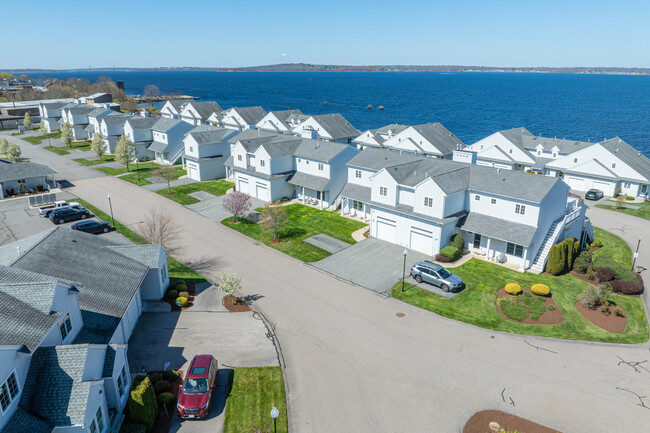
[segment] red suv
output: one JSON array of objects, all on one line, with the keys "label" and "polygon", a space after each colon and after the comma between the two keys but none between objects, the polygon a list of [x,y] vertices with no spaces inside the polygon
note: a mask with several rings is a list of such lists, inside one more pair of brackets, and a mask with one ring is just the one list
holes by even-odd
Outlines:
[{"label": "red suv", "polygon": [[180,418],[204,418],[209,414],[211,406],[212,391],[216,385],[217,379],[218,364],[216,359],[211,355],[198,355],[193,358],[190,364],[183,384],[179,393],[177,407],[178,414]]}]

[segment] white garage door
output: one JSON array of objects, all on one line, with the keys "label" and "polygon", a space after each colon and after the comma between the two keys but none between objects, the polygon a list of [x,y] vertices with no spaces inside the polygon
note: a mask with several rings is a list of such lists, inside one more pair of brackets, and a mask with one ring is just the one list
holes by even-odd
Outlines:
[{"label": "white garage door", "polygon": [[396,243],[397,234],[395,221],[389,220],[384,218],[378,217],[377,220],[377,233],[376,237],[382,240],[384,240],[392,243]]},{"label": "white garage door", "polygon": [[247,179],[243,179],[239,178],[238,181],[237,190],[244,193],[249,194],[249,184]]},{"label": "white garage door", "polygon": [[580,178],[568,176],[564,179],[569,186],[572,190],[582,191],[586,191],[585,188],[585,182],[583,178]]},{"label": "white garage door", "polygon": [[261,200],[265,201],[269,201],[269,198],[268,189],[265,185],[257,184],[256,185],[256,197]]},{"label": "white garage door", "polygon": [[188,164],[188,176],[190,179],[199,180],[198,170],[196,166]]},{"label": "white garage door", "polygon": [[431,232],[416,229],[412,229],[410,235],[410,249],[429,255],[433,255],[433,237]]},{"label": "white garage door", "polygon": [[610,196],[614,195],[614,189],[615,191],[614,185],[613,183],[601,181],[595,181],[594,179],[592,187],[596,189],[598,189],[604,192],[604,194]]}]

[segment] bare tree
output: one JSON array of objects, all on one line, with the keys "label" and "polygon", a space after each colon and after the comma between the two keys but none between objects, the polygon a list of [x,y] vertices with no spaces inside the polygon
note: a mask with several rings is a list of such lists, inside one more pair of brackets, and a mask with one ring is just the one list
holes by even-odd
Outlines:
[{"label": "bare tree", "polygon": [[247,194],[237,191],[235,191],[225,197],[222,203],[222,205],[227,211],[233,215],[233,224],[238,218],[240,219],[244,217],[249,211],[251,207],[250,196]]},{"label": "bare tree", "polygon": [[177,252],[181,249],[178,244],[181,230],[174,220],[170,217],[161,209],[150,209],[138,231],[141,236],[148,242],[152,244],[158,244],[162,245],[167,249],[168,253]]},{"label": "bare tree", "polygon": [[267,204],[262,211],[259,223],[263,230],[274,232],[272,240],[279,240],[277,236],[277,230],[281,228],[286,222],[288,218],[286,210],[281,204]]},{"label": "bare tree", "polygon": [[176,176],[176,171],[174,167],[170,166],[164,166],[156,170],[156,174],[165,179],[167,183],[168,189],[168,194],[171,194],[171,180],[174,180]]},{"label": "bare tree", "polygon": [[155,85],[151,84],[149,84],[145,86],[143,94],[145,96],[154,96],[152,97],[160,96],[160,92],[159,88]]}]

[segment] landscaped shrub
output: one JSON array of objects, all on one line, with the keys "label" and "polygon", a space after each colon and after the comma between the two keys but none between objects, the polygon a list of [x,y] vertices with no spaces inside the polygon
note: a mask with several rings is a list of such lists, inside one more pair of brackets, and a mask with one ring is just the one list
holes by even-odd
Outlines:
[{"label": "landscaped shrub", "polygon": [[146,432],[150,432],[153,427],[158,408],[156,398],[153,387],[150,380],[147,376],[137,376],[133,381],[129,395],[128,406],[130,419],[135,422],[144,425]]},{"label": "landscaped shrub", "polygon": [[179,297],[183,297],[184,298],[189,299],[189,293],[185,291],[184,292],[180,292],[178,295]]},{"label": "landscaped shrub", "polygon": [[181,307],[183,307],[187,305],[188,299],[184,297],[180,297],[176,298],[176,304]]},{"label": "landscaped shrub", "polygon": [[640,275],[637,275],[637,282],[628,281],[614,280],[610,281],[610,283],[614,292],[629,295],[634,295],[643,293],[644,285],[643,281]]},{"label": "landscaped shrub", "polygon": [[546,296],[550,295],[550,289],[547,285],[543,284],[535,284],[531,286],[531,291],[535,294],[541,296]]},{"label": "landscaped shrub", "polygon": [[153,384],[155,394],[158,395],[162,393],[170,392],[172,388],[172,386],[170,382],[164,379],[160,379]]},{"label": "landscaped shrub", "polygon": [[582,251],[579,255],[574,261],[573,270],[578,273],[585,274],[587,270],[592,263],[592,253],[588,251]]},{"label": "landscaped shrub", "polygon": [[444,255],[450,258],[452,262],[458,260],[460,257],[460,253],[459,249],[453,246],[449,245],[440,250],[440,254]]},{"label": "landscaped shrub", "polygon": [[564,255],[564,248],[559,244],[554,244],[550,249],[546,265],[546,271],[553,275],[557,275],[563,273],[566,269],[566,259]]},{"label": "landscaped shrub", "polygon": [[187,287],[186,284],[178,284],[175,286],[175,290],[180,293],[181,292],[185,292],[187,291]]},{"label": "landscaped shrub", "polygon": [[516,295],[522,292],[521,286],[519,284],[513,283],[507,283],[505,287],[505,291],[510,294],[512,295]]},{"label": "landscaped shrub", "polygon": [[600,239],[595,239],[591,245],[591,246],[599,248],[603,247],[604,245],[603,241]]},{"label": "landscaped shrub", "polygon": [[614,197],[616,197],[620,195],[621,193],[621,188],[615,188]]},{"label": "landscaped shrub", "polygon": [[143,424],[133,423],[124,423],[121,427],[119,432],[122,433],[146,433],[146,428]]},{"label": "landscaped shrub", "polygon": [[158,395],[158,403],[161,405],[167,406],[171,406],[174,401],[174,398],[172,393],[168,392],[164,392]]},{"label": "landscaped shrub", "polygon": [[451,259],[445,255],[441,254],[436,254],[434,258],[435,260],[436,261],[444,263],[448,263],[451,262]]},{"label": "landscaped shrub", "polygon": [[608,283],[604,283],[599,286],[592,285],[588,285],[583,291],[583,295],[582,302],[585,307],[589,309],[594,309],[601,305],[605,304],[608,300],[609,296],[611,292],[611,285]]},{"label": "landscaped shrub", "polygon": [[455,247],[462,253],[463,249],[464,251],[465,243],[464,239],[461,235],[457,234],[454,234],[450,239],[450,245],[454,246]]},{"label": "landscaped shrub", "polygon": [[593,268],[589,267],[586,272],[586,278],[589,280],[594,280],[595,278],[595,274],[593,270]]},{"label": "landscaped shrub", "polygon": [[572,269],[576,258],[578,257],[580,248],[580,243],[577,239],[573,238],[568,238],[563,241],[566,245],[567,268],[566,271]]},{"label": "landscaped shrub", "polygon": [[163,375],[164,379],[172,383],[174,383],[179,377],[180,379],[180,375],[177,371],[173,370],[164,370]]},{"label": "landscaped shrub", "polygon": [[163,377],[162,373],[158,372],[154,372],[149,375],[150,379],[152,383],[155,383],[163,378]]},{"label": "landscaped shrub", "polygon": [[173,299],[177,298],[179,294],[178,293],[176,290],[172,289],[167,292],[167,294],[170,299]]},{"label": "landscaped shrub", "polygon": [[179,279],[177,280],[175,280],[175,284],[178,285],[185,285],[187,284],[185,280]]},{"label": "landscaped shrub", "polygon": [[546,310],[553,311],[557,308],[553,305],[548,305],[547,308],[548,309]]},{"label": "landscaped shrub", "polygon": [[6,188],[6,195],[15,195],[14,188]]},{"label": "landscaped shrub", "polygon": [[599,281],[604,282],[610,281],[614,279],[615,274],[613,270],[609,268],[604,267],[596,270],[596,275],[599,280]]},{"label": "landscaped shrub", "polygon": [[41,184],[35,184],[34,186],[34,190],[37,192],[39,192],[43,191],[43,185]]},{"label": "landscaped shrub", "polygon": [[633,282],[637,281],[637,274],[633,270],[624,267],[617,262],[609,256],[601,255],[596,257],[594,261],[594,269],[609,268],[614,271],[614,279],[624,281],[629,281]]}]

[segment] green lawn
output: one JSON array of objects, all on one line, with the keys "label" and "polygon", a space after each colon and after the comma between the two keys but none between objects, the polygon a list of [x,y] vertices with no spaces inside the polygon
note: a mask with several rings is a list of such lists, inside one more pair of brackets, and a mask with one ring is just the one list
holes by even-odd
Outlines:
[{"label": "green lawn", "polygon": [[49,146],[48,146],[44,148],[50,151],[59,155],[66,155],[70,153],[67,149],[66,151],[67,148],[50,146]]},{"label": "green lawn", "polygon": [[603,243],[603,247],[593,252],[593,259],[601,255],[605,255],[609,256],[617,262],[627,269],[631,269],[632,267],[633,256],[630,248],[624,240],[617,236],[600,228],[594,227],[594,234],[595,240],[601,240]]},{"label": "green lawn", "polygon": [[11,136],[17,136],[25,134],[22,132],[13,132],[15,133],[10,133]]},{"label": "green lawn", "polygon": [[[162,166],[157,163],[153,163],[153,170],[152,167],[152,163],[149,162],[145,163],[141,163],[136,166],[135,164],[129,164],[129,172],[133,172],[140,171],[141,173],[151,171]],[[116,176],[121,175],[128,172],[126,167],[117,168],[107,167],[98,167],[94,169],[109,175]]]},{"label": "green lawn", "polygon": [[200,182],[171,188],[172,195],[167,195],[168,189],[166,188],[155,192],[164,197],[172,200],[183,205],[198,203],[200,201],[192,197],[187,194],[199,191],[205,191],[216,196],[224,195],[226,191],[233,187],[234,183],[221,179],[212,181]]},{"label": "green lawn", "polygon": [[351,244],[355,242],[351,236],[353,232],[365,226],[363,223],[339,216],[338,211],[328,211],[315,209],[301,204],[294,204],[285,207],[288,214],[288,221],[281,231],[281,242],[271,243],[272,233],[264,232],[258,224],[245,220],[232,224],[232,217],[222,221],[223,224],[284,253],[305,262],[311,262],[321,260],[331,254],[301,240],[320,233],[328,235]]},{"label": "green lawn", "polygon": [[[407,284],[405,292],[401,293],[401,283],[397,283],[391,290],[392,297],[449,318],[485,328],[521,334],[578,340],[624,343],[639,343],[647,341],[649,331],[642,300],[638,298],[612,294],[610,299],[623,309],[627,317],[627,328],[623,334],[610,333],[592,324],[575,309],[574,305],[582,296],[582,290],[588,284],[568,274],[557,277],[527,273],[521,273],[476,259],[472,259],[461,266],[449,269],[463,278],[468,287],[455,297],[449,300],[414,286]],[[533,283],[541,283],[549,286],[554,299],[564,314],[564,319],[561,323],[553,325],[538,325],[517,323],[506,319],[499,314],[496,308],[497,290],[509,282],[514,282],[528,289]]]},{"label": "green lawn", "polygon": [[[173,283],[174,280],[182,279],[188,282],[192,282],[197,283],[206,281],[206,279],[195,271],[167,255],[167,260],[170,279]],[[119,222],[120,221],[115,220],[114,228],[135,244],[147,244],[146,240],[137,233]],[[110,216],[84,200],[77,198],[76,201],[89,210],[97,217],[102,220],[107,222],[112,223]]]},{"label": "green lawn", "polygon": [[89,142],[83,141],[74,141],[71,143],[71,147],[78,150],[85,151],[90,151],[91,149],[91,145]]},{"label": "green lawn", "polygon": [[650,221],[650,202],[646,202],[642,203],[633,203],[633,205],[641,207],[639,209],[635,209],[627,208],[619,209],[614,205],[607,205],[601,204],[595,206],[597,207],[614,211],[623,213],[645,219]]},{"label": "green lawn", "polygon": [[48,133],[38,136],[26,137],[22,139],[32,144],[39,144],[43,141],[48,139],[49,138],[60,138],[62,133],[58,132],[51,132],[53,133]]},{"label": "green lawn", "polygon": [[[77,149],[82,151],[86,151],[90,150],[90,144],[84,141],[75,141],[71,143],[71,146],[57,147],[51,146],[47,146],[44,148],[56,154],[62,155],[70,154],[69,149]],[[31,137],[28,137],[25,139],[29,138]]]},{"label": "green lawn", "polygon": [[277,420],[277,433],[284,433],[288,432],[286,409],[286,399],[281,367],[250,367],[248,368],[238,368],[234,369],[232,388],[226,400],[223,433],[231,433],[252,432],[252,426],[260,428],[267,427],[262,431],[274,431],[273,420],[270,415],[270,411],[274,406],[280,411]]},{"label": "green lawn", "polygon": [[85,166],[92,166],[105,163],[114,162],[114,156],[112,155],[106,155],[101,159],[90,160],[83,158],[79,158],[73,160]]}]

